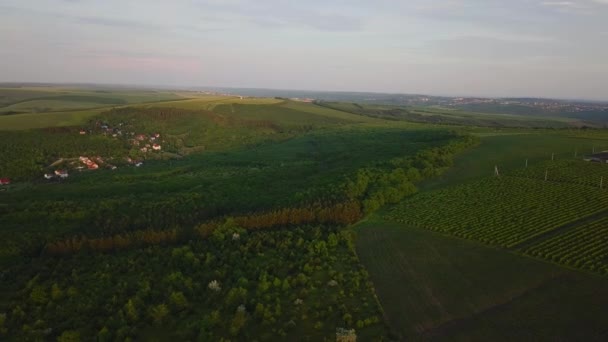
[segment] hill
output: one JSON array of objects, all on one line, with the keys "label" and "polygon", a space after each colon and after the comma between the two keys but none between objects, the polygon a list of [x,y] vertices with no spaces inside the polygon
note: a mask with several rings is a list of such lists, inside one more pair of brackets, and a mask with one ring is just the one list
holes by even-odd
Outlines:
[{"label": "hill", "polygon": [[[122,89],[36,89],[13,91],[11,106],[32,112],[42,103],[55,110],[0,115],[0,178],[12,183],[0,185],[0,265],[0,338],[9,340],[106,339],[294,340],[297,335],[317,340],[357,337],[362,340],[437,339],[603,339],[606,269],[604,236],[606,193],[597,183],[608,174],[601,165],[582,162],[583,155],[606,147],[608,136],[602,128],[578,128],[580,122],[561,119],[472,113],[452,109],[252,97],[189,91],[176,92]],[[556,312],[545,318],[535,318],[538,312]],[[497,166],[501,177],[492,177]]]}]

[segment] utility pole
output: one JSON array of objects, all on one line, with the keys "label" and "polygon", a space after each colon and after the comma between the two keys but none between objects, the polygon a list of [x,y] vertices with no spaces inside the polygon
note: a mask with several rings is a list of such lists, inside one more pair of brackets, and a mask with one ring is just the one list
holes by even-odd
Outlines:
[{"label": "utility pole", "polygon": [[548,179],[548,169],[546,169],[545,175],[545,179],[543,180],[547,181]]},{"label": "utility pole", "polygon": [[495,175],[496,177],[500,177],[499,170],[497,165],[495,165],[495,169],[494,172],[495,170]]},{"label": "utility pole", "polygon": [[526,159],[525,164],[525,168],[528,168],[528,159]]}]

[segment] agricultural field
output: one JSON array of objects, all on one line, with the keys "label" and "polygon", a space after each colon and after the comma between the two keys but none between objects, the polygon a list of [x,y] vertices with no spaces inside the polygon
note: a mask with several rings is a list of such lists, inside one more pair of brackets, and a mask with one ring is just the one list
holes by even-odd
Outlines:
[{"label": "agricultural field", "polygon": [[478,243],[399,223],[386,221],[379,214],[355,226],[357,254],[369,272],[382,306],[395,335],[400,340],[467,341],[477,340],[500,341],[564,340],[569,341],[600,341],[606,338],[607,317],[604,313],[608,300],[608,279],[577,272]]},{"label": "agricultural field", "polygon": [[466,151],[456,159],[454,165],[445,173],[433,179],[424,182],[419,186],[428,190],[459,184],[472,180],[488,177],[494,175],[494,167],[498,166],[500,173],[516,175],[526,171],[526,160],[529,166],[529,170],[541,169],[543,181],[545,168],[541,165],[551,165],[553,156],[555,166],[562,162],[567,163],[581,160],[585,155],[591,154],[593,150],[608,149],[608,134],[597,131],[580,131],[576,130],[556,131],[551,130],[545,131],[502,129],[494,130],[475,128],[469,128],[463,131],[481,138],[481,143],[477,148]]},{"label": "agricultural field", "polygon": [[608,275],[608,218],[604,217],[588,223],[584,223],[536,243],[525,249],[524,253],[532,256],[541,258],[571,267],[578,268],[606,275]]},{"label": "agricultural field", "polygon": [[107,88],[73,89],[54,86],[41,86],[39,87],[30,87],[12,88],[0,87],[0,131],[22,130],[55,127],[67,127],[83,125],[92,117],[113,108],[144,103],[154,103],[158,104],[168,101],[181,100],[187,98],[188,94],[183,93],[179,94],[168,91],[111,89]]},{"label": "agricultural field", "polygon": [[141,103],[183,99],[183,97],[172,92],[167,91],[128,89],[97,88],[85,89],[77,89],[53,86],[40,86],[38,87],[22,87],[18,88],[0,87],[0,115],[9,115],[29,113],[37,113],[87,109]]},{"label": "agricultural field", "polygon": [[[404,201],[387,212],[386,218],[411,225],[514,250],[519,253],[544,259],[566,266],[606,275],[606,240],[608,236],[603,228],[605,224],[607,191],[602,179],[608,179],[608,169],[605,164],[587,162],[571,157],[569,159],[540,161],[536,164],[503,173],[500,177],[488,177],[453,185],[449,179],[440,186],[436,183],[418,195]],[[439,211],[442,215],[434,215]]]},{"label": "agricultural field", "polygon": [[553,182],[568,183],[600,188],[607,184],[602,181],[608,182],[608,165],[591,162],[585,162],[580,159],[577,160],[564,160],[548,161],[510,173],[513,176],[539,180],[545,180]]},{"label": "agricultural field", "polygon": [[386,218],[393,220],[464,238],[502,247],[511,248],[539,235],[604,210],[608,204],[608,192],[599,189],[564,183],[548,182],[541,180],[503,176],[494,178],[488,178],[444,189],[422,193],[404,201],[390,210]]},{"label": "agricultural field", "polygon": [[451,108],[433,107],[398,106],[365,104],[332,102],[324,102],[320,101],[318,105],[328,108],[369,117],[395,121],[405,121],[430,124],[482,127],[517,128],[523,129],[540,128],[564,128],[581,126],[586,124],[574,119],[560,118],[541,118],[522,115],[492,114],[473,112],[467,112]]}]

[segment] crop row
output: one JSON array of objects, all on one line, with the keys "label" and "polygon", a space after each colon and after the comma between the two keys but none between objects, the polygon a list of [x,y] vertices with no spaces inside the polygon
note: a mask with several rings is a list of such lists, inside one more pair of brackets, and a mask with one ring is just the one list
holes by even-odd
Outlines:
[{"label": "crop row", "polygon": [[474,182],[431,192],[423,193],[409,198],[390,210],[387,215],[389,219],[489,244],[507,247],[513,247],[529,239],[602,210],[608,205],[608,192],[569,183],[546,182],[534,179],[504,176],[499,178],[489,178]]},{"label": "crop row", "polygon": [[540,257],[551,261],[604,274],[608,274],[608,216],[601,219],[587,224],[581,225],[573,229],[532,246],[527,249],[525,253],[536,257]]},{"label": "crop row", "polygon": [[603,188],[608,188],[608,165],[598,163],[586,162],[579,160],[562,160],[558,161],[551,161],[545,162],[509,173],[510,176],[514,176],[540,180],[547,180],[551,182],[557,182],[570,183],[595,187],[600,187],[603,177]]}]

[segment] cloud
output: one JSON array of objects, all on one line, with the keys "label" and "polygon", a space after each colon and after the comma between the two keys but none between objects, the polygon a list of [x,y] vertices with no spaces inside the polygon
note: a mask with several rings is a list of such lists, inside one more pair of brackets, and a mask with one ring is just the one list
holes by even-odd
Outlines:
[{"label": "cloud", "polygon": [[[62,17],[64,17],[75,21],[82,24],[89,24],[102,26],[122,28],[141,29],[148,29],[157,30],[162,29],[162,26],[148,23],[131,20],[126,20],[113,18],[101,17],[75,16],[66,15]],[[76,1],[74,0],[68,0],[71,1]]]},{"label": "cloud", "polygon": [[594,7],[598,5],[608,5],[608,0],[571,0],[569,1],[543,1],[541,4],[545,6],[552,7],[564,11],[590,11]]},{"label": "cloud", "polygon": [[[303,4],[296,2],[289,3],[284,1],[268,0],[255,1],[257,2],[239,1],[207,1],[196,4],[203,10],[211,11],[230,20],[242,20],[263,28],[311,28],[322,31],[360,31],[364,26],[364,16],[348,14],[348,8],[340,10],[333,10],[331,6],[322,4],[308,3]],[[357,7],[353,5],[350,9]]]}]

